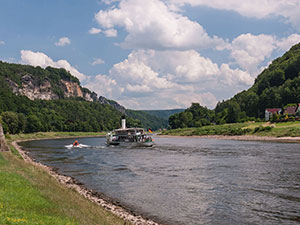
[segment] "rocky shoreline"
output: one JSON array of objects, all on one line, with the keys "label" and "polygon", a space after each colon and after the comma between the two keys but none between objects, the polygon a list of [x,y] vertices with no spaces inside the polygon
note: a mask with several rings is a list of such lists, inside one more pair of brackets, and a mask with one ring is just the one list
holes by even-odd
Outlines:
[{"label": "rocky shoreline", "polygon": [[123,219],[127,222],[123,223],[129,222],[135,225],[162,225],[155,222],[150,219],[144,217],[140,215],[136,215],[134,212],[127,209],[119,203],[112,200],[108,198],[104,195],[98,192],[90,190],[84,187],[84,185],[76,179],[68,176],[63,175],[58,173],[56,169],[50,167],[40,163],[31,158],[26,151],[21,148],[18,144],[19,142],[26,141],[24,140],[20,141],[16,141],[12,142],[13,147],[17,150],[24,160],[38,167],[43,169],[60,183],[66,187],[72,189],[76,191],[83,196],[93,202],[109,211],[115,215]]}]

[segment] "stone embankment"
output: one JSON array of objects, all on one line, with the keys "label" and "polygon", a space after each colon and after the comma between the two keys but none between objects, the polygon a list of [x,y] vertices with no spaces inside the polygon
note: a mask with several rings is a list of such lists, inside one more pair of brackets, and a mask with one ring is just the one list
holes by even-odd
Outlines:
[{"label": "stone embankment", "polygon": [[0,151],[9,151],[9,149],[6,143],[4,134],[2,124],[0,124]]}]

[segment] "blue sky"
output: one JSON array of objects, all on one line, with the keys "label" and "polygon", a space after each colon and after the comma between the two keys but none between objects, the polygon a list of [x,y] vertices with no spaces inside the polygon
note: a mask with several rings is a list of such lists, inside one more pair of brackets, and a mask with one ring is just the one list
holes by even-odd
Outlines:
[{"label": "blue sky", "polygon": [[258,74],[274,59],[280,56],[293,45],[300,42],[300,1],[296,0],[177,0],[56,0],[49,1],[43,0],[0,0],[0,60],[8,62],[27,64],[44,67],[49,66],[65,68],[80,79],[82,85],[105,97],[115,100],[127,108],[136,109],[164,109],[189,107],[192,102],[197,102],[212,109],[217,102],[231,97],[238,92],[249,88]]}]

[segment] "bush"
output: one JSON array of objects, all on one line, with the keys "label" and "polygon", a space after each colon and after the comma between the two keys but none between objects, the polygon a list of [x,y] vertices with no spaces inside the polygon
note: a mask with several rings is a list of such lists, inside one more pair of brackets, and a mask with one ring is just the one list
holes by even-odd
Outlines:
[{"label": "bush", "polygon": [[18,133],[19,129],[17,128],[19,127],[18,114],[14,112],[4,112],[1,114],[3,125],[4,133],[7,133],[14,134]]},{"label": "bush", "polygon": [[262,126],[258,126],[260,127],[255,127],[254,131],[252,132],[254,133],[266,131],[270,131],[273,127],[272,126],[268,126],[264,127]]}]

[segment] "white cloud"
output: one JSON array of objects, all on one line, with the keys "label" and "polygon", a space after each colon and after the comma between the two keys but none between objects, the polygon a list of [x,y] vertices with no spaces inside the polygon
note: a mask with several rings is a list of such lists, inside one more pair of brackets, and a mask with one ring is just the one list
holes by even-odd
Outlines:
[{"label": "white cloud", "polygon": [[230,56],[234,59],[234,63],[245,70],[253,76],[258,75],[267,64],[267,62],[271,60],[271,57],[274,51],[278,51],[282,52],[286,51],[291,47],[296,44],[300,42],[300,35],[296,34],[293,34],[285,38],[279,39],[274,36],[262,34],[260,35],[254,35],[249,33],[247,34],[243,34],[237,37],[230,43],[229,43],[218,50],[222,50],[226,49],[231,51]]},{"label": "white cloud", "polygon": [[41,52],[35,52],[28,50],[21,50],[21,63],[28,64],[34,66],[39,66],[45,69],[48,65],[49,66],[56,68],[63,68],[70,72],[73,76],[77,77],[80,81],[82,81],[87,78],[85,74],[80,73],[77,69],[70,65],[69,61],[63,60],[53,61],[50,57],[45,54]]},{"label": "white cloud", "polygon": [[257,75],[257,72],[260,65],[266,59],[270,57],[272,53],[276,48],[276,40],[273,36],[263,34],[259,35],[254,35],[247,33],[249,34],[243,34],[239,36],[232,41],[231,48],[231,52],[230,56],[234,59],[236,63],[244,69],[248,71],[249,73]]},{"label": "white cloud", "polygon": [[5,42],[1,40],[0,41],[0,45],[5,45]]},{"label": "white cloud", "polygon": [[105,30],[104,33],[106,36],[107,37],[116,37],[118,33],[117,30],[113,29],[107,29],[109,30]]},{"label": "white cloud", "polygon": [[115,2],[120,1],[118,0],[102,0],[101,2],[107,5],[110,5]]},{"label": "white cloud", "polygon": [[277,45],[280,50],[284,51],[288,51],[290,47],[291,48],[294,45],[300,42],[300,35],[298,34],[293,34],[289,36],[290,37],[284,38],[282,39],[277,42]]},{"label": "white cloud", "polygon": [[[174,87],[174,83],[170,82],[165,78],[160,76],[158,72],[154,71],[146,62],[139,58],[139,55],[143,55],[143,53],[133,52],[124,61],[114,65],[110,72],[111,77],[116,80],[122,84],[126,84],[125,91],[129,92],[129,93],[133,91],[133,86],[138,88],[133,92],[143,91],[141,87],[145,87],[146,92],[149,92],[150,89],[153,92],[157,91],[155,90],[170,88]],[[148,56],[144,55],[146,57]]]},{"label": "white cloud", "polygon": [[105,63],[103,59],[99,58],[95,59],[92,63],[93,66],[103,64]]},{"label": "white cloud", "polygon": [[90,29],[89,32],[91,34],[97,34],[101,32],[103,30],[96,28],[94,28],[94,27]]},{"label": "white cloud", "polygon": [[218,85],[222,86],[221,87],[221,88],[226,87],[231,87],[240,86],[245,87],[250,86],[254,83],[254,79],[248,72],[237,69],[231,69],[228,64],[222,64],[219,71],[219,81]]},{"label": "white cloud", "polygon": [[[128,58],[112,67],[108,75],[102,75],[95,79],[91,79],[86,86],[98,93],[110,97],[129,108],[142,109],[149,109],[189,107],[192,102],[198,102],[203,105],[213,108],[218,100],[222,100],[226,96],[230,97],[236,92],[248,87],[253,83],[254,79],[247,72],[237,69],[231,69],[228,64],[224,64],[220,67],[209,59],[201,56],[199,53],[193,50],[187,51],[174,51],[136,50],[129,54]],[[216,92],[223,92],[217,96]]]},{"label": "white cloud", "polygon": [[57,46],[62,46],[69,45],[71,42],[69,38],[67,37],[63,37],[59,39],[57,43],[56,41],[55,44]]},{"label": "white cloud", "polygon": [[116,100],[117,99],[121,96],[124,90],[124,88],[120,87],[115,80],[105,75],[97,74],[99,75],[97,75],[93,77],[88,77],[88,81],[86,82],[85,87],[89,88],[90,90],[95,91],[98,95],[107,97],[108,98]]},{"label": "white cloud", "polygon": [[242,0],[244,1],[236,0],[201,0],[168,0],[167,2],[181,6],[185,4],[189,4],[193,6],[205,6],[217,9],[224,10],[229,10],[234,11],[238,13],[243,16],[250,17],[258,18],[259,19],[274,16],[281,16],[285,18],[292,24],[300,30],[300,0]]},{"label": "white cloud", "polygon": [[100,26],[106,29],[112,29],[116,27],[124,27],[128,34],[125,40],[121,45],[126,48],[161,49],[182,49],[205,48],[213,47],[224,44],[223,40],[217,37],[210,37],[199,23],[190,20],[186,17],[169,9],[168,6],[161,1],[157,0],[121,0],[117,8],[113,7],[107,10],[100,10],[95,16],[96,21],[98,22]]}]

